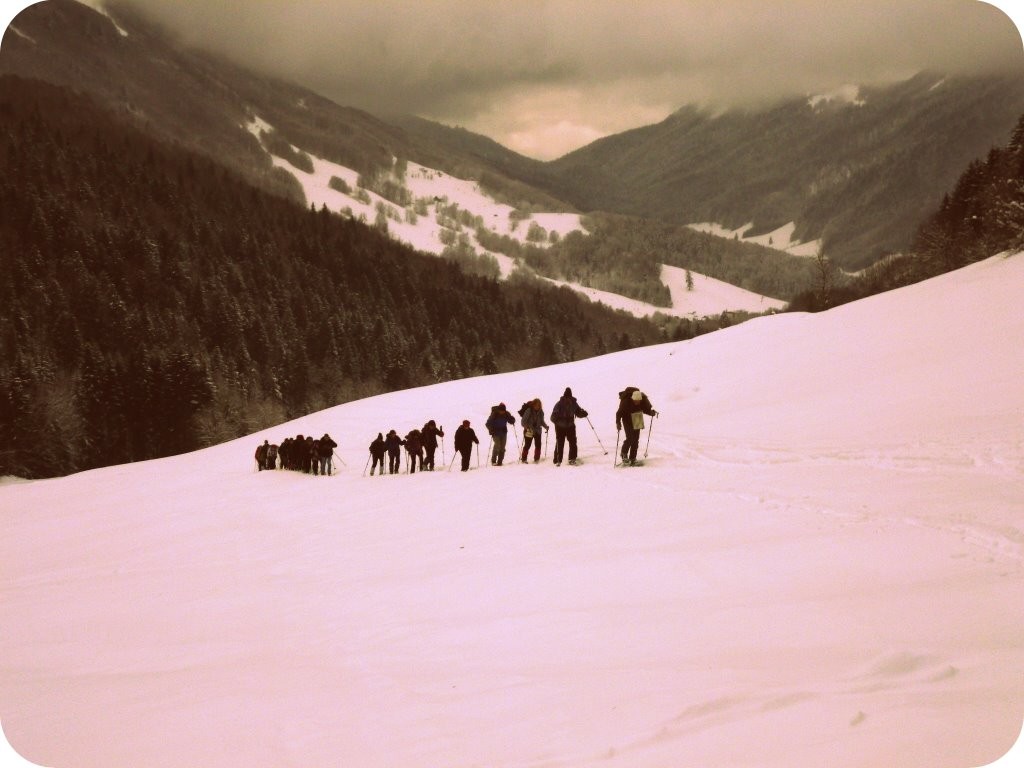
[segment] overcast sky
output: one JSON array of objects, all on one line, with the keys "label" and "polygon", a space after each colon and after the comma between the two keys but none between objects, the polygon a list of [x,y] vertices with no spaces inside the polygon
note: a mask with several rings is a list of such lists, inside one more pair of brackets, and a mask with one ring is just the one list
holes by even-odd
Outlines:
[{"label": "overcast sky", "polygon": [[[483,133],[526,155],[552,158],[606,134],[657,121],[691,102],[712,108],[762,104],[785,95],[826,92],[848,83],[890,82],[926,68],[944,71],[1013,70],[1024,76],[1024,51],[1016,25],[1001,11],[979,0],[534,0],[244,0],[130,0],[193,43],[305,85],[338,102],[380,114],[408,112]],[[997,1],[1020,21],[1015,0]]]}]

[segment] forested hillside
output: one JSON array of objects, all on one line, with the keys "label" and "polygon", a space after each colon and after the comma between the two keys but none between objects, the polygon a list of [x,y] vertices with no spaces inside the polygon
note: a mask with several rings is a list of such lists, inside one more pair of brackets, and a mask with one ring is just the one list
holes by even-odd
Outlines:
[{"label": "forested hillside", "polygon": [[835,285],[827,279],[816,288],[797,297],[791,304],[791,310],[818,310],[910,284],[945,273],[1004,251],[1024,250],[1024,115],[1021,115],[1006,146],[994,148],[982,159],[971,162],[951,191],[943,197],[941,204],[920,226],[912,248],[906,253],[893,256],[870,267],[854,278]]},{"label": "forested hillside", "polygon": [[685,223],[713,221],[732,229],[753,221],[755,232],[769,232],[789,222],[796,222],[795,238],[804,242],[823,238],[826,252],[847,270],[865,267],[889,252],[905,250],[912,242],[916,225],[938,205],[942,190],[949,188],[966,165],[1003,139],[1024,107],[1024,82],[1019,75],[1002,77],[948,77],[935,73],[923,73],[901,84],[860,89],[856,101],[796,99],[767,110],[712,115],[688,106],[658,124],[607,137],[547,165],[550,190],[585,211],[600,209]]},{"label": "forested hillside", "polygon": [[390,389],[568,360],[663,339],[653,325],[585,302],[572,293],[517,280],[506,285],[466,275],[453,265],[402,247],[366,226],[262,192],[201,155],[157,142],[114,117],[88,99],[39,81],[0,77],[0,426],[0,473],[36,477],[170,454],[230,438],[342,401]]}]

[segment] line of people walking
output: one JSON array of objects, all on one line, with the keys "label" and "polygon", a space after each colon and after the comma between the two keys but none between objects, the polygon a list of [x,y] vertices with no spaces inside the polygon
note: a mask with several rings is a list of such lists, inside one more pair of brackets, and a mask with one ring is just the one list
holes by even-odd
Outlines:
[{"label": "line of people walking", "polygon": [[[488,456],[491,466],[502,466],[506,457],[509,427],[516,438],[518,462],[528,463],[532,449],[533,463],[540,463],[543,437],[545,458],[547,454],[547,438],[552,424],[556,430],[553,464],[579,464],[576,419],[587,419],[602,449],[607,453],[590,420],[588,411],[582,408],[567,386],[551,412],[551,425],[547,422],[541,398],[525,401],[517,412],[524,439],[519,447],[515,419],[503,402],[492,407],[484,426],[490,439]],[[440,447],[444,465],[443,428],[431,419],[419,429],[412,429],[403,438],[393,429],[379,433],[370,444],[365,474],[368,466],[370,475],[398,474],[403,471],[402,453],[405,448],[404,473],[434,471],[437,451]],[[295,438],[287,438],[279,447],[266,441],[256,450],[256,460],[260,470],[280,467],[315,475],[328,475],[333,473],[332,458],[337,444],[327,433],[318,440],[300,435]],[[619,402],[616,414],[616,464],[633,465],[637,463],[640,433],[645,427],[644,416],[658,417],[646,394],[635,387],[628,387],[619,393]],[[473,449],[481,443],[468,419],[463,421],[454,434],[455,453],[449,471],[459,457],[462,471],[469,471]]]},{"label": "line of people walking", "polygon": [[318,439],[300,434],[293,438],[287,438],[280,444],[270,444],[268,440],[256,448],[255,459],[259,471],[279,469],[296,471],[314,475],[333,475],[333,462],[334,450],[338,444],[326,433]]},{"label": "line of people walking", "polygon": [[388,460],[388,474],[398,474],[401,468],[401,448],[405,447],[407,455],[407,470],[410,474],[415,472],[418,464],[421,471],[434,471],[436,452],[444,435],[443,427],[439,427],[434,420],[430,420],[420,429],[413,429],[404,438],[400,438],[394,429],[389,430],[386,437],[380,432],[369,447],[370,459],[374,462],[369,472],[372,477],[378,469],[381,476],[385,474],[384,465],[385,455]]}]

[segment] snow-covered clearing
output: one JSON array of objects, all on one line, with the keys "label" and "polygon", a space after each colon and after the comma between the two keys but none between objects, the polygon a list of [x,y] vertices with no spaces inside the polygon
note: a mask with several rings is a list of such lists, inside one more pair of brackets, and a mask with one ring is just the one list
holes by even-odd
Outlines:
[{"label": "snow-covered clearing", "polygon": [[[8,738],[29,760],[48,766],[509,766],[951,766],[979,766],[999,758],[1017,738],[1024,713],[1024,317],[1019,308],[1024,256],[997,257],[931,281],[816,315],[777,315],[684,342],[634,350],[576,363],[443,384],[351,402],[247,438],[186,455],[44,481],[0,485],[3,631],[0,635],[0,718]],[[521,465],[387,477],[361,477],[368,443],[379,431],[412,429],[433,418],[446,427],[445,460],[451,462],[454,427],[468,417],[488,447],[482,424],[491,404],[541,397],[548,413],[565,386],[571,386],[610,453],[606,456],[586,420],[578,426],[583,466]],[[330,479],[252,469],[257,442],[326,431],[334,436],[347,467]],[[615,393],[627,384],[644,388],[658,411],[645,468],[613,469]]]},{"label": "snow-covered clearing", "polygon": [[548,278],[543,278],[551,284],[568,287],[593,301],[601,303],[613,309],[619,309],[638,317],[647,317],[657,313],[681,317],[706,317],[720,314],[724,311],[743,311],[756,314],[784,308],[787,303],[748,291],[739,287],[692,271],[693,289],[688,289],[686,283],[686,269],[661,264],[660,280],[670,289],[672,305],[668,307],[661,307],[617,294],[565,281]]},{"label": "snow-covered clearing", "polygon": [[729,229],[719,224],[711,222],[691,223],[689,227],[697,231],[728,239],[732,239],[782,251],[795,256],[810,257],[816,256],[821,243],[820,239],[804,242],[793,240],[793,234],[796,226],[795,222],[790,222],[768,233],[752,236],[746,236],[746,232],[753,227],[753,223],[748,223],[736,229]]}]

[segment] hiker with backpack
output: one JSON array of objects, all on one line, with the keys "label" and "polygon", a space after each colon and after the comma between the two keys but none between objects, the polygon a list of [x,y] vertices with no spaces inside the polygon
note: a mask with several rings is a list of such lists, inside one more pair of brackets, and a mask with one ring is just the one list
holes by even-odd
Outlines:
[{"label": "hiker with backpack", "polygon": [[490,416],[486,421],[485,426],[492,439],[491,465],[502,466],[506,446],[508,426],[515,424],[515,420],[508,412],[504,403],[492,407]]},{"label": "hiker with backpack", "polygon": [[404,443],[398,436],[394,429],[388,432],[384,442],[389,456],[389,474],[398,474],[400,466],[400,455],[401,448]]},{"label": "hiker with backpack", "polygon": [[619,405],[616,415],[616,431],[624,430],[625,436],[620,455],[623,465],[635,465],[638,448],[640,431],[644,428],[643,414],[655,417],[659,414],[652,406],[647,396],[635,387],[628,387],[619,394]]},{"label": "hiker with backpack", "polygon": [[473,444],[480,444],[475,432],[471,427],[469,420],[464,420],[454,435],[454,445],[455,449],[461,456],[461,471],[465,472],[469,470],[469,466]]},{"label": "hiker with backpack", "polygon": [[382,477],[385,473],[384,456],[387,451],[384,438],[382,433],[378,433],[376,439],[372,441],[369,447],[369,451],[373,461],[369,476],[373,476],[375,471],[379,463],[380,469],[380,474]]},{"label": "hiker with backpack", "polygon": [[266,469],[271,470],[277,470],[277,461],[279,453],[279,447],[275,444],[268,444],[267,449],[265,464]]},{"label": "hiker with backpack", "polygon": [[423,450],[423,441],[421,433],[419,429],[413,429],[406,435],[404,443],[406,447],[408,459],[408,468],[409,474],[415,473],[418,459],[422,472]]},{"label": "hiker with backpack", "polygon": [[315,439],[311,436],[307,436],[308,458],[308,462],[305,468],[306,474],[310,473],[317,477],[319,470],[319,452],[320,448],[319,441]]},{"label": "hiker with backpack", "polygon": [[538,463],[540,459],[541,447],[541,429],[545,432],[549,431],[549,426],[546,422],[542,404],[538,397],[533,400],[525,402],[519,411],[524,432],[524,443],[520,457],[521,463],[527,463],[531,443],[534,443],[534,463]]},{"label": "hiker with backpack", "polygon": [[435,454],[439,443],[438,438],[443,438],[444,434],[443,427],[438,427],[433,419],[426,423],[421,431],[423,445],[425,452],[425,456],[422,463],[422,469],[425,471],[433,471],[435,464]]},{"label": "hiker with backpack", "polygon": [[263,471],[266,467],[266,459],[269,443],[266,439],[263,444],[258,446],[255,452],[255,458],[259,471]]},{"label": "hiker with backpack", "polygon": [[338,445],[326,432],[320,439],[318,453],[320,465],[320,475],[329,475],[333,474],[333,456],[334,450]]},{"label": "hiker with backpack", "polygon": [[568,463],[573,466],[577,462],[577,438],[575,422],[575,418],[588,418],[588,412],[581,408],[572,394],[571,388],[567,387],[561,397],[552,410],[551,417],[556,433],[556,442],[553,457],[554,464],[559,467],[563,458],[564,445],[567,441],[569,445],[568,458]]}]

